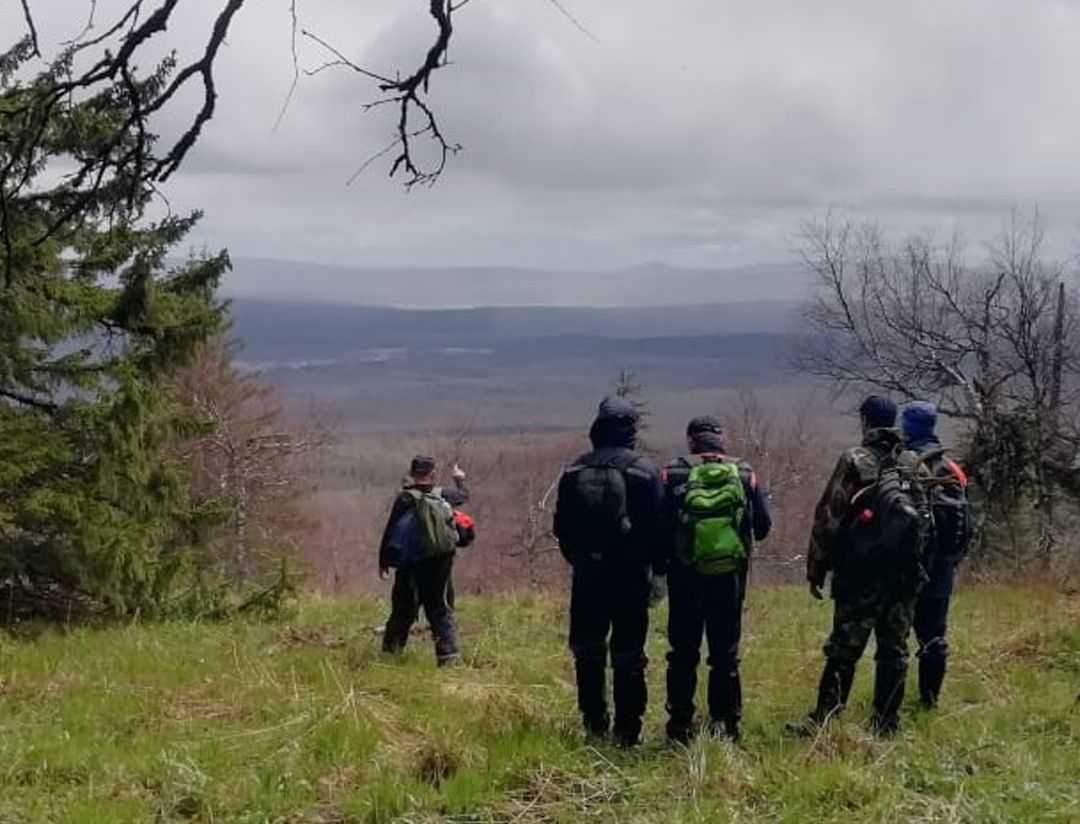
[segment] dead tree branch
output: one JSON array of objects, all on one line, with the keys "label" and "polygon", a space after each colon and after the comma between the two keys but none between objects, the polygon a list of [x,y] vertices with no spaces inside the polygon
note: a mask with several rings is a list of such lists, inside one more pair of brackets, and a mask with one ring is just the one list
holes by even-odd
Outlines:
[{"label": "dead tree branch", "polygon": [[[350,183],[376,160],[395,150],[399,150],[391,164],[389,174],[393,178],[400,170],[405,176],[405,187],[410,188],[418,184],[434,185],[444,170],[449,157],[460,150],[460,145],[449,141],[442,131],[434,112],[422,96],[428,93],[432,74],[447,65],[447,54],[453,30],[452,14],[466,3],[453,3],[448,0],[429,0],[428,12],[436,24],[436,36],[419,67],[406,77],[394,79],[367,68],[352,60],[322,37],[307,30],[301,34],[332,55],[332,59],[307,72],[310,76],[332,68],[345,68],[377,82],[382,97],[364,106],[365,111],[386,105],[396,106],[398,113],[394,139],[387,148],[370,157],[350,179]],[[426,138],[434,144],[436,157],[432,163],[425,164],[417,158],[417,138]]]}]

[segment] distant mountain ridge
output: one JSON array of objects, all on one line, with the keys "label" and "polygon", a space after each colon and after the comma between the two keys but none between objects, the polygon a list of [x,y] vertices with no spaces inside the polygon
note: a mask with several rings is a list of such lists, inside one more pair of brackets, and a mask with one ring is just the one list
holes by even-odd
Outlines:
[{"label": "distant mountain ridge", "polygon": [[[781,301],[757,301],[731,304],[616,308],[554,307],[486,307],[471,309],[409,309],[288,301],[271,301],[240,297],[232,299],[233,332],[245,341],[245,359],[257,363],[334,360],[385,349],[506,348],[509,343],[518,351],[522,343],[548,349],[564,349],[567,340],[611,340],[613,346],[633,349],[633,341],[760,334],[787,336],[798,333],[797,304]],[[551,339],[562,339],[557,347]]]},{"label": "distant mountain ridge", "polygon": [[233,335],[245,342],[240,357],[248,367],[261,371],[291,397],[329,401],[353,427],[417,431],[446,425],[446,420],[464,416],[483,426],[532,428],[565,427],[581,421],[582,399],[600,397],[623,367],[636,373],[661,405],[665,420],[700,413],[703,395],[731,386],[790,386],[793,378],[784,368],[801,335],[795,304],[781,300],[709,305],[589,308],[575,307],[488,307],[469,309],[407,309],[293,301],[270,301],[239,297],[232,302]]},{"label": "distant mountain ridge", "polygon": [[686,269],[659,263],[646,263],[611,271],[533,269],[526,267],[353,267],[239,256],[222,286],[225,295],[280,300],[321,301],[339,304],[409,308],[545,307],[636,307],[802,300],[810,282],[799,266],[788,263],[767,263],[732,268]]}]

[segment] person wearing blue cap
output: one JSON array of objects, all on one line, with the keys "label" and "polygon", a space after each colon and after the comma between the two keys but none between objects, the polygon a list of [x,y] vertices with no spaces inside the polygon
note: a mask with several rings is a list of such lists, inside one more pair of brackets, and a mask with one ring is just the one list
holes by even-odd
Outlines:
[{"label": "person wearing blue cap", "polygon": [[926,401],[915,401],[906,405],[901,416],[901,427],[905,448],[917,454],[930,477],[929,488],[934,527],[927,563],[928,581],[917,602],[913,626],[917,640],[918,680],[920,703],[928,709],[936,706],[945,675],[949,648],[946,636],[948,614],[956,567],[968,549],[972,531],[972,518],[966,474],[957,462],[949,458],[936,433],[937,410],[934,404]]},{"label": "person wearing blue cap", "polygon": [[[807,577],[812,596],[821,600],[826,577],[831,574],[831,595],[834,602],[833,628],[824,647],[826,663],[820,679],[816,705],[804,720],[787,724],[788,734],[801,737],[810,735],[843,710],[851,690],[856,666],[872,633],[877,638],[876,665],[871,728],[880,735],[891,735],[897,728],[908,662],[907,638],[910,633],[918,590],[924,577],[923,569],[902,567],[881,556],[878,545],[887,513],[879,513],[875,500],[878,481],[887,465],[895,465],[903,447],[896,423],[897,407],[889,398],[871,394],[859,407],[863,436],[861,445],[844,450],[816,509],[807,557]],[[921,546],[912,547],[911,559],[921,555],[922,536],[917,537]]]}]

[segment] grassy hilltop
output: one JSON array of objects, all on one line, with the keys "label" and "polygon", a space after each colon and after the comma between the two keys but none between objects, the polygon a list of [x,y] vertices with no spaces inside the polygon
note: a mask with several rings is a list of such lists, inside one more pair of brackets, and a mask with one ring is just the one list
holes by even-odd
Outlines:
[{"label": "grassy hilltop", "polygon": [[585,744],[577,729],[563,602],[550,596],[462,599],[460,606],[466,664],[454,670],[436,671],[428,639],[420,635],[402,661],[388,661],[378,651],[376,629],[385,615],[385,602],[304,600],[287,620],[271,623],[135,625],[0,635],[0,822],[220,821],[345,822],[798,821],[1080,821],[1080,598],[1041,590],[982,589],[962,592],[955,602],[953,667],[939,711],[929,715],[908,707],[902,732],[894,741],[880,742],[864,732],[872,662],[863,662],[849,717],[813,742],[785,740],[781,723],[809,709],[830,610],[794,588],[752,591],[748,607],[744,670],[747,711],[742,745],[702,739],[685,751],[662,744],[664,613],[656,612],[650,639],[650,704],[646,746],[633,754]]}]

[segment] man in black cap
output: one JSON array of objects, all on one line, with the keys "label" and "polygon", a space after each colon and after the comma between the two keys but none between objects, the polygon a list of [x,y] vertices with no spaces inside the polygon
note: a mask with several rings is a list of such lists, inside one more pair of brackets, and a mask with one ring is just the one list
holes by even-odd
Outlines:
[{"label": "man in black cap", "polygon": [[732,740],[739,739],[742,701],[739,661],[742,612],[753,542],[766,539],[772,525],[768,505],[751,465],[727,455],[721,423],[713,415],[691,419],[686,431],[689,455],[670,462],[664,473],[668,530],[669,644],[667,676],[667,737],[676,743],[687,743],[692,735],[697,671],[703,634],[708,638],[710,668],[707,695],[710,720],[709,729]]},{"label": "man in black cap", "polygon": [[659,472],[653,463],[635,452],[639,413],[623,398],[605,398],[589,433],[594,450],[577,458],[564,472],[560,480],[553,528],[563,555],[573,567],[569,643],[575,662],[579,707],[587,734],[605,737],[611,724],[604,692],[609,645],[613,672],[614,738],[621,747],[639,744],[647,700],[645,647],[652,582],[650,572],[661,576],[664,571],[661,524],[663,489]]},{"label": "man in black cap", "polygon": [[390,653],[400,652],[406,645],[410,630],[422,605],[434,638],[438,665],[454,664],[459,658],[451,579],[455,547],[462,545],[462,538],[455,524],[454,507],[463,505],[469,499],[464,474],[455,464],[452,474],[455,487],[443,489],[438,486],[436,461],[429,456],[417,455],[411,462],[407,479],[393,504],[380,546],[379,559],[380,578],[389,579],[391,567],[397,569],[391,596],[391,614],[387,622],[383,638],[383,651]]},{"label": "man in black cap", "polygon": [[886,736],[896,731],[908,661],[908,640],[917,596],[926,575],[917,562],[923,547],[912,546],[904,556],[915,563],[901,567],[874,550],[882,527],[875,522],[886,517],[874,503],[884,467],[897,464],[902,450],[901,434],[895,427],[898,408],[890,399],[872,394],[859,406],[863,436],[861,445],[843,452],[816,510],[807,557],[807,576],[812,596],[820,600],[827,574],[832,574],[831,595],[834,601],[833,629],[824,647],[826,664],[820,680],[816,705],[804,721],[787,724],[788,733],[798,736],[810,735],[845,707],[851,688],[856,667],[872,632],[876,638],[876,668],[871,729]]}]

